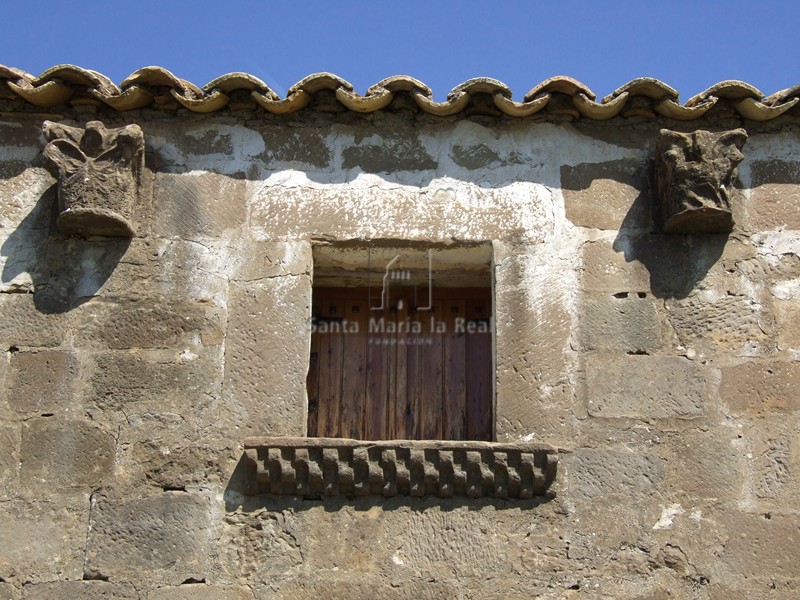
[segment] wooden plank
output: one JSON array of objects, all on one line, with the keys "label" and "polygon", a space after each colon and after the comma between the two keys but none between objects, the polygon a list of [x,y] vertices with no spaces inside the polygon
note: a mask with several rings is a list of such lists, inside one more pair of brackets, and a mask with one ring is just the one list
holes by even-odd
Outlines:
[{"label": "wooden plank", "polygon": [[422,366],[421,384],[422,389],[420,407],[421,439],[440,440],[443,435],[443,388],[444,378],[443,359],[444,333],[441,329],[443,312],[441,303],[435,300],[432,310],[419,313],[423,333],[420,346],[420,353]]},{"label": "wooden plank", "polygon": [[[386,370],[385,374],[387,390],[387,430],[385,439],[400,439],[398,435],[398,407],[404,403],[399,398],[401,382],[399,376],[400,370],[400,355],[398,343],[398,336],[395,329],[393,333],[386,336],[388,343],[386,355]],[[396,303],[390,307],[386,322],[391,322],[396,326],[399,312]],[[403,361],[402,370],[403,377],[405,377],[405,361]]]},{"label": "wooden plank", "polygon": [[320,300],[321,320],[325,320],[329,328],[323,328],[323,322],[319,323],[320,330],[319,337],[320,367],[317,435],[321,437],[341,437],[339,421],[343,364],[343,336],[338,333],[332,333],[332,325],[342,318],[342,305],[327,299],[323,296]]},{"label": "wooden plank", "polygon": [[354,439],[364,439],[364,418],[366,387],[366,341],[367,337],[366,304],[366,297],[356,298],[351,297],[346,303],[344,307],[347,325],[346,330],[343,334],[344,344],[344,359],[342,385],[341,418],[340,432],[342,437],[348,437]]},{"label": "wooden plank", "polygon": [[397,300],[402,300],[402,306],[398,307],[396,315],[397,332],[396,339],[397,350],[396,371],[396,381],[395,424],[395,439],[413,439],[413,422],[414,416],[412,412],[411,399],[409,388],[410,383],[409,366],[409,360],[412,359],[411,368],[416,377],[416,352],[410,357],[409,350],[409,337],[404,325],[411,316],[408,297],[401,297]]},{"label": "wooden plank", "polygon": [[466,308],[468,316],[466,326],[467,428],[467,438],[473,440],[491,440],[492,434],[491,395],[492,391],[491,380],[491,334],[488,330],[491,316],[490,306],[482,300],[466,300]]},{"label": "wooden plank", "polygon": [[[382,319],[385,327],[390,315],[390,310],[378,311],[371,311],[367,315],[366,377],[365,420],[365,440],[386,440],[389,434],[388,419],[389,400],[388,393],[389,386],[388,373],[389,340],[394,337],[380,327]],[[376,324],[375,331],[371,331],[369,320]]]},{"label": "wooden plank", "polygon": [[310,353],[306,384],[308,404],[307,435],[311,437],[319,436],[318,429],[318,412],[320,376],[320,355],[319,357],[320,335],[312,331],[310,343]]},{"label": "wooden plank", "polygon": [[466,440],[466,338],[463,328],[463,320],[465,316],[465,300],[440,301],[444,308],[444,320],[447,327],[444,364],[445,369],[444,378],[444,424],[443,437],[447,440]]}]

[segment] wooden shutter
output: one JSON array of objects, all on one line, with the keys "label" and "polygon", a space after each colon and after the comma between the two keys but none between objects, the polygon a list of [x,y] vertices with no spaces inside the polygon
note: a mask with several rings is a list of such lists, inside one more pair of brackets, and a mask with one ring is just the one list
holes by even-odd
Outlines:
[{"label": "wooden shutter", "polygon": [[372,310],[381,306],[380,290],[361,288],[315,288],[313,300],[314,327],[307,384],[309,401],[308,436],[364,439],[407,439],[492,440],[492,361],[491,294],[489,288],[442,288],[435,290],[432,305],[428,307],[427,292],[421,302],[413,289],[393,288],[390,301],[384,310]]}]

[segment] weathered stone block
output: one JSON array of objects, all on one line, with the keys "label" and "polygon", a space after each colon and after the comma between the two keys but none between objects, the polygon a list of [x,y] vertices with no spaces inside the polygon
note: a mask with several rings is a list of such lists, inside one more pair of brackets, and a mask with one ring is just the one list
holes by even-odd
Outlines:
[{"label": "weathered stone block", "polygon": [[[280,585],[274,596],[270,594],[270,598],[277,600],[335,600],[345,598],[349,600],[373,600],[377,598],[388,600],[456,600],[464,597],[456,584],[452,582],[421,580],[413,580],[400,583],[392,583],[380,578],[373,578],[369,581],[364,581],[364,577],[350,579],[342,578],[335,580],[328,576],[321,575],[309,580],[305,577],[303,581],[290,581]],[[474,590],[476,586],[472,585],[469,589]]]},{"label": "weathered stone block", "polygon": [[119,445],[126,449],[117,457],[117,465],[120,475],[116,481],[135,485],[143,483],[173,490],[184,489],[194,486],[224,485],[238,460],[240,452],[237,447],[241,440],[237,438],[218,439],[211,436],[209,430],[198,431],[194,426],[189,427],[179,414],[167,415],[146,414],[132,418],[129,427],[120,433]]},{"label": "weathered stone block", "polygon": [[571,498],[583,499],[615,494],[626,496],[635,496],[652,493],[654,489],[664,477],[665,469],[665,461],[654,454],[628,451],[609,450],[598,448],[578,448],[570,455],[565,455],[562,459],[566,467],[566,492]]},{"label": "weathered stone block", "polygon": [[248,190],[247,180],[209,172],[183,174],[161,173],[156,175],[154,183],[154,236],[169,238],[195,239],[217,237],[241,228],[245,221]]},{"label": "weathered stone block", "polygon": [[722,376],[719,393],[721,402],[734,412],[761,416],[800,409],[800,398],[796,392],[800,387],[800,363],[779,361],[771,362],[758,361],[721,368]]},{"label": "weathered stone block", "polygon": [[12,585],[8,583],[0,582],[0,597],[3,600],[17,600],[20,596],[17,591]]},{"label": "weathered stone block", "polygon": [[[55,199],[55,188],[53,179],[42,167],[32,167],[29,163],[9,172],[5,169],[0,178],[0,196],[5,200],[0,208],[0,231],[9,234],[14,231],[20,231],[30,235],[34,231],[49,231],[52,215],[52,203]],[[9,165],[5,162],[0,162],[0,165]]]},{"label": "weathered stone block", "polygon": [[62,600],[66,599],[75,600],[141,600],[145,597],[131,585],[126,583],[112,583],[101,581],[57,581],[30,585],[26,585],[23,589],[23,600]]},{"label": "weathered stone block", "polygon": [[706,370],[688,359],[679,357],[634,355],[616,356],[599,353],[587,355],[585,394],[589,415],[596,417],[625,417],[642,419],[697,416],[703,412],[704,405],[709,393]]},{"label": "weathered stone block", "polygon": [[7,350],[12,347],[49,347],[58,346],[65,339],[68,322],[68,316],[63,314],[47,314],[39,311],[34,304],[34,295],[22,294],[0,294],[0,350]]},{"label": "weathered stone block", "polygon": [[311,275],[313,267],[312,245],[307,242],[285,242],[249,241],[246,250],[233,258],[232,269],[233,273],[231,279],[244,283],[251,283],[278,276],[291,275]]},{"label": "weathered stone block", "polygon": [[80,317],[81,322],[86,323],[79,332],[78,343],[103,346],[113,349],[124,349],[183,348],[196,345],[198,341],[205,346],[221,344],[223,340],[221,315],[206,303],[171,301],[161,298],[145,298],[134,301],[110,302],[95,302],[85,308]]},{"label": "weathered stone block", "polygon": [[645,173],[646,164],[633,160],[622,160],[602,163],[584,163],[577,166],[561,166],[561,184],[567,218],[575,225],[582,227],[616,231],[620,229],[646,229],[650,227],[652,210]]},{"label": "weathered stone block", "polygon": [[[497,392],[496,406],[498,439],[509,435],[512,440],[534,433],[544,435],[543,414],[564,416],[571,414],[574,392],[569,379],[575,367],[573,351],[570,344],[572,333],[571,296],[576,274],[547,262],[552,249],[546,247],[539,249],[526,247],[520,255],[512,255],[498,260],[495,271],[496,386]],[[549,437],[535,437],[537,441],[556,443]]]},{"label": "weathered stone block", "polygon": [[751,191],[747,203],[746,218],[743,226],[748,231],[760,231],[778,229],[800,230],[800,162],[774,159],[753,161],[751,165]]},{"label": "weathered stone block", "polygon": [[582,290],[613,293],[623,293],[650,292],[650,274],[643,263],[626,256],[625,252],[616,250],[608,240],[599,240],[585,243],[582,247],[582,258],[583,268],[580,281]]},{"label": "weathered stone block", "polygon": [[142,407],[149,407],[154,412],[170,412],[197,417],[207,408],[212,398],[217,398],[220,392],[222,372],[221,353],[216,350],[197,355],[192,352],[141,351],[137,352],[109,352],[95,355],[90,378],[91,390],[91,401],[103,409],[117,409],[136,403],[142,403]]},{"label": "weathered stone block", "polygon": [[756,578],[763,577],[797,577],[797,563],[796,558],[800,553],[800,518],[796,515],[755,514],[731,512],[723,517],[723,522],[728,534],[728,539],[721,557],[721,561],[727,571],[733,574]]},{"label": "weathered stone block", "polygon": [[659,309],[654,298],[643,292],[635,293],[622,292],[617,294],[601,293],[590,293],[581,295],[578,300],[580,313],[578,326],[580,343],[583,350],[612,350],[628,352],[651,352],[661,347],[664,343],[664,332],[666,319]]},{"label": "weathered stone block", "polygon": [[82,578],[89,508],[89,497],[70,497],[62,496],[58,502],[22,501],[14,500],[0,504],[0,521],[3,525],[0,529],[0,578],[7,582],[21,584],[66,579],[78,580]]},{"label": "weathered stone block", "polygon": [[15,490],[19,473],[20,454],[19,450],[20,446],[20,429],[18,425],[9,425],[0,425],[0,499],[5,499],[12,495],[13,490]]},{"label": "weathered stone block", "polygon": [[[466,241],[507,240],[530,242],[543,241],[553,229],[552,207],[555,200],[552,192],[541,184],[521,181],[497,188],[487,188],[447,179],[419,189],[394,184],[378,185],[349,190],[339,186],[322,187],[318,185],[289,182],[281,186],[269,182],[254,193],[250,202],[250,231],[257,239],[279,241],[309,239],[313,237],[345,240],[358,238],[451,241],[455,239]],[[376,219],[376,211],[380,211],[380,219]]]},{"label": "weathered stone block", "polygon": [[223,586],[217,585],[195,584],[185,584],[175,587],[163,587],[154,589],[148,592],[147,599],[150,600],[251,600],[254,598],[253,593],[249,588],[245,587],[227,585]]},{"label": "weathered stone block", "polygon": [[70,409],[74,402],[73,396],[79,369],[77,357],[70,352],[59,350],[41,350],[37,351],[18,351],[10,353],[10,362],[7,391],[7,400],[10,408],[19,413],[43,412],[52,413],[60,413]]},{"label": "weathered stone block", "polygon": [[783,351],[800,350],[800,327],[797,326],[800,321],[800,301],[792,300],[788,301],[775,301],[775,327],[778,333],[778,348]]},{"label": "weathered stone block", "polygon": [[[245,513],[238,511],[225,516],[223,530],[218,545],[220,556],[219,565],[225,574],[239,581],[246,581],[262,585],[268,585],[272,582],[294,572],[309,559],[303,556],[297,539],[298,533],[293,513],[260,511]],[[327,547],[326,553],[335,552],[339,550],[327,544],[327,539],[321,534],[313,534],[313,540],[309,543],[308,552],[314,552],[318,542]],[[325,522],[322,518],[316,524],[324,528]],[[340,534],[347,536],[345,529],[341,527]]]},{"label": "weathered stone block", "polygon": [[698,295],[680,300],[668,300],[666,305],[670,320],[678,337],[684,346],[740,355],[751,355],[769,348],[771,344],[772,317],[763,303],[755,302],[745,296],[737,296],[726,294],[720,294],[712,296]]},{"label": "weathered stone block", "polygon": [[167,492],[157,496],[139,499],[128,499],[117,497],[99,497],[92,509],[85,570],[90,577],[99,579],[107,577],[112,580],[154,585],[165,583],[175,585],[190,579],[203,580],[206,576],[205,554],[209,523],[208,502],[203,498],[180,492]]},{"label": "weathered stone block", "polygon": [[664,487],[673,490],[680,490],[696,504],[709,500],[730,506],[736,505],[743,491],[744,479],[743,474],[747,469],[746,459],[737,435],[737,429],[729,427],[709,428],[660,432],[658,436],[660,453],[666,460],[666,473]]},{"label": "weathered stone block", "polygon": [[53,417],[26,420],[23,424],[20,457],[20,482],[30,490],[39,489],[84,488],[88,490],[95,488],[113,476],[116,445],[114,436],[87,422],[75,420],[63,420]]},{"label": "weathered stone block", "polygon": [[255,285],[232,285],[228,306],[230,316],[225,347],[225,383],[223,390],[225,405],[229,413],[223,417],[222,431],[236,432],[236,436],[255,435],[304,435],[306,426],[306,394],[305,381],[308,364],[310,336],[311,288],[310,276],[278,277]]}]

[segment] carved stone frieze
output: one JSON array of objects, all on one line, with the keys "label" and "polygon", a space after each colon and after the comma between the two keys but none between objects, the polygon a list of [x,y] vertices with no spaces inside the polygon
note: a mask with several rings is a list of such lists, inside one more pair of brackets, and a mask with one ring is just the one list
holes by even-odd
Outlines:
[{"label": "carved stone frieze", "polygon": [[58,195],[59,213],[56,224],[62,232],[68,234],[129,237],[134,235],[132,216],[138,195],[144,158],[144,144],[143,133],[137,125],[108,129],[99,121],[87,122],[85,129],[47,121],[44,124],[44,133],[48,143],[44,150],[45,166],[58,181]]},{"label": "carved stone frieze", "polygon": [[537,496],[549,495],[548,488],[556,476],[558,450],[545,445],[525,443],[511,444],[471,441],[362,441],[334,438],[254,438],[245,440],[245,461],[248,493],[320,498],[339,495],[352,496],[416,496],[527,499]]},{"label": "carved stone frieze", "polygon": [[747,132],[742,128],[723,132],[712,132],[701,130],[690,133],[683,133],[662,129],[656,148],[656,187],[659,215],[663,231],[670,233],[728,233],[733,226],[730,198],[736,168],[744,157],[741,151],[747,139]]}]

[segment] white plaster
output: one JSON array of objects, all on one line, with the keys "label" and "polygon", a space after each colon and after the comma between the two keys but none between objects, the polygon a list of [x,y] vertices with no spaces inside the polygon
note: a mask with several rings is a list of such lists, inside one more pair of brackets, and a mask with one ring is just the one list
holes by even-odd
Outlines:
[{"label": "white plaster", "polygon": [[226,138],[231,152],[206,153],[189,153],[182,150],[179,145],[160,135],[156,132],[146,132],[145,136],[148,146],[158,153],[169,163],[188,166],[192,170],[207,170],[222,174],[247,173],[254,164],[259,165],[254,159],[266,150],[264,139],[257,131],[244,127],[213,123],[186,130],[185,135],[200,140],[210,134],[215,134],[217,139]]},{"label": "white plaster", "polygon": [[670,506],[662,507],[662,512],[659,519],[652,528],[654,530],[667,529],[673,525],[673,519],[677,516],[681,515],[685,513],[680,504],[671,504]]}]

